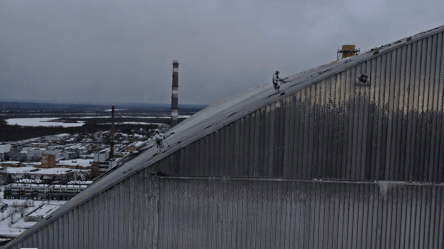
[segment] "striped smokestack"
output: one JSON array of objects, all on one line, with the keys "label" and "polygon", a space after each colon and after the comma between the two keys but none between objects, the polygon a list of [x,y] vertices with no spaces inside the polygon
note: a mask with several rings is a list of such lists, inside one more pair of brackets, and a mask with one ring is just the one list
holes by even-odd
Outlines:
[{"label": "striped smokestack", "polygon": [[110,150],[110,158],[113,158],[114,156],[114,119],[115,107],[113,104],[112,109],[111,126],[111,133]]},{"label": "striped smokestack", "polygon": [[179,64],[177,60],[174,60],[173,63],[173,70],[172,89],[172,95],[171,114],[171,127],[174,127],[178,122],[178,70]]}]

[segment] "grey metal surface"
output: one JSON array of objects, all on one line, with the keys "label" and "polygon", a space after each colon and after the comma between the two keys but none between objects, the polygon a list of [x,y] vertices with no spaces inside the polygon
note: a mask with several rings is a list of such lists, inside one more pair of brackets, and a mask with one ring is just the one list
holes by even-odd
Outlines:
[{"label": "grey metal surface", "polygon": [[26,247],[53,248],[219,248],[373,248],[444,248],[444,184],[408,184],[401,182],[371,182],[325,181],[261,178],[201,178],[148,177],[142,173],[138,173],[111,189],[83,204],[56,221],[39,230],[37,234],[20,241],[14,248]]},{"label": "grey metal surface", "polygon": [[396,182],[350,182],[318,181],[262,179],[172,179],[166,178],[160,180],[160,192],[162,196],[159,205],[160,224],[159,229],[159,248],[328,248],[443,248],[444,228],[443,184],[427,184],[421,185]]},{"label": "grey metal surface", "polygon": [[[442,151],[444,139],[442,128],[444,72],[443,37],[444,26],[442,26],[365,53],[303,72],[289,77],[289,82],[281,87],[282,94],[276,94],[270,83],[260,86],[234,96],[211,106],[176,126],[167,135],[170,146],[165,153],[158,154],[156,148],[152,148],[104,177],[54,212],[48,220],[39,222],[6,247],[30,242],[41,244],[53,235],[53,226],[61,220],[71,227],[64,226],[64,234],[74,244],[72,229],[80,224],[70,222],[87,212],[81,210],[79,205],[86,204],[95,213],[88,223],[95,222],[103,204],[100,198],[142,171],[149,175],[161,172],[168,175],[185,176],[218,176],[318,178],[366,180],[390,180],[436,182],[443,182],[444,166]],[[356,76],[365,71],[370,76],[371,86],[355,86]],[[88,231],[88,240],[98,246],[97,231]],[[119,209],[113,210],[115,215],[122,218],[122,212],[133,207],[122,205]],[[125,235],[131,227],[127,225],[117,232]],[[117,244],[125,242],[118,238]],[[115,201],[125,197],[120,195]]]},{"label": "grey metal surface", "polygon": [[71,210],[58,219],[41,228],[31,236],[21,240],[20,243],[10,248],[31,247],[35,247],[48,249],[53,248],[89,248],[93,249],[102,248],[157,248],[158,226],[158,207],[159,194],[158,179],[154,179],[144,170],[134,175],[98,196],[85,203]]},{"label": "grey metal surface", "polygon": [[[401,46],[385,53],[381,53],[320,81],[287,95],[287,88],[281,99],[266,105],[188,145],[162,161],[158,170],[167,175],[192,176],[292,177],[306,179],[321,178],[336,179],[444,182],[444,156],[439,152],[444,150],[444,134],[442,119],[444,113],[442,100],[444,89],[444,64],[443,31],[425,38]],[[367,86],[355,86],[356,77],[362,73],[369,74],[371,84]]]}]

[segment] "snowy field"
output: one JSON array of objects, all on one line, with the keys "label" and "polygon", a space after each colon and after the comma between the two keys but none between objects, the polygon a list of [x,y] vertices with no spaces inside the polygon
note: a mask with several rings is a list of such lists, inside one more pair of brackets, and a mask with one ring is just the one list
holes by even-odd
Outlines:
[{"label": "snowy field", "polygon": [[[113,111],[117,111],[115,112],[120,111],[125,111],[128,109],[116,109]],[[103,111],[107,112],[111,112],[112,110],[113,109],[107,109]]]},{"label": "snowy field", "polygon": [[57,120],[57,118],[14,118],[12,119],[7,119],[6,121],[8,125],[30,126],[44,126],[48,127],[57,126],[70,127],[74,127],[83,126],[85,122],[81,121],[77,122],[79,123],[70,123],[56,122],[52,122],[53,120]]}]

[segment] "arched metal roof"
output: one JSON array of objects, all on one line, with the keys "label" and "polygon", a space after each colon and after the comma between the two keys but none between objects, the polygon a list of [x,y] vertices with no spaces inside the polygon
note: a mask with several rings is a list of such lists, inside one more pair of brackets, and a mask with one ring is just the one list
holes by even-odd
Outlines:
[{"label": "arched metal roof", "polygon": [[288,83],[282,85],[280,93],[276,93],[270,82],[240,93],[214,104],[194,115],[167,132],[167,140],[170,145],[164,153],[158,153],[157,148],[152,147],[142,153],[135,158],[105,176],[75,197],[51,214],[47,219],[40,222],[25,232],[8,245],[8,247],[17,244],[21,239],[29,236],[37,231],[41,228],[64,215],[71,210],[106,190],[121,182],[130,176],[150,166],[169,155],[207,135],[222,128],[235,121],[267,105],[301,90],[315,83],[339,73],[345,70],[382,54],[387,53],[400,47],[440,32],[444,32],[444,26],[443,26],[373,49],[358,56],[347,58],[317,67],[288,77]]}]

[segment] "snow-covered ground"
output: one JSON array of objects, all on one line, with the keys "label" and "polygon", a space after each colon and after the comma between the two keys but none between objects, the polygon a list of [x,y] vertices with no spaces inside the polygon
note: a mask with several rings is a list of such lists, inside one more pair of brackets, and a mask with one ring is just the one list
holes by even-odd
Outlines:
[{"label": "snow-covered ground", "polygon": [[[128,109],[126,109],[114,109],[114,111],[124,111]],[[107,109],[103,111],[107,112],[111,112],[113,110],[111,109]]]},{"label": "snow-covered ground", "polygon": [[77,122],[79,123],[72,123],[54,122],[50,121],[53,120],[57,120],[57,118],[11,118],[13,119],[8,119],[6,120],[9,125],[30,126],[44,126],[49,127],[53,126],[74,127],[83,126],[85,122],[81,121]]},{"label": "snow-covered ground", "polygon": [[[12,207],[14,203],[18,203],[20,205],[28,201],[29,200],[18,200],[20,199],[13,200],[7,199],[3,199],[3,190],[0,194],[0,203],[4,203],[8,204],[8,208],[4,212],[0,212],[0,238],[12,238],[16,237],[25,231],[29,228],[38,222],[25,222],[21,216],[20,212],[13,212],[13,218],[14,224],[10,224],[11,218],[6,216],[18,208]],[[47,205],[42,206],[40,213],[48,214],[54,211],[68,201],[56,201],[52,200],[48,201],[38,201],[33,201],[34,206],[26,208],[24,214],[27,214],[39,207],[42,203]]]}]

